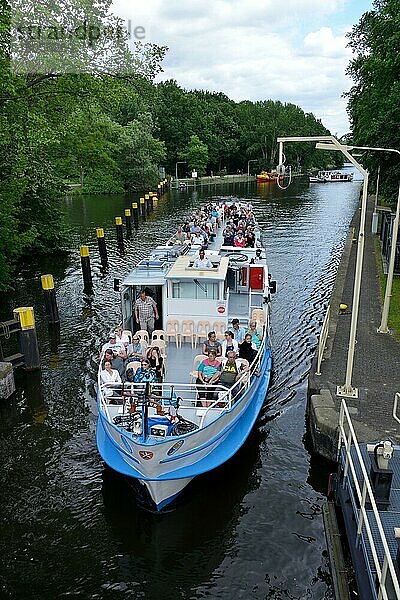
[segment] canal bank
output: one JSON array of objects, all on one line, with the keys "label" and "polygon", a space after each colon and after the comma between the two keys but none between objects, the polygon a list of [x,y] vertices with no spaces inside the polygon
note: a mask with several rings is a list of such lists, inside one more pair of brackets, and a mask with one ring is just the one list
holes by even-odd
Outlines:
[{"label": "canal bank", "polygon": [[[358,388],[358,399],[346,398],[359,442],[380,440],[390,438],[396,443],[400,443],[400,433],[392,414],[395,393],[400,392],[400,343],[390,334],[382,334],[377,332],[381,319],[382,310],[375,244],[375,237],[371,232],[371,226],[374,201],[371,197],[368,202],[360,302],[353,371],[352,386]],[[309,431],[315,452],[330,460],[336,461],[339,414],[341,398],[336,395],[336,387],[345,383],[357,248],[357,234],[361,210],[357,210],[350,225],[330,301],[330,314],[328,335],[321,367],[321,374],[317,375],[318,352],[314,357],[309,376],[307,413]],[[347,304],[347,310],[340,311],[340,304]]]},{"label": "canal bank", "polygon": [[227,174],[225,175],[216,175],[199,177],[189,178],[176,178],[170,180],[169,185],[171,189],[184,188],[193,188],[205,186],[211,186],[243,183],[256,182],[256,175],[236,174]]}]

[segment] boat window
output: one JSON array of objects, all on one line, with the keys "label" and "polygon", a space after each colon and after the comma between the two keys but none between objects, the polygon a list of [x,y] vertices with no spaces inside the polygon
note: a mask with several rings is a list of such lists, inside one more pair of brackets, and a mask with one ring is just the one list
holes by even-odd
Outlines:
[{"label": "boat window", "polygon": [[197,284],[193,281],[186,281],[174,282],[172,285],[172,297],[175,298],[198,299],[218,300],[218,282],[209,282],[201,280]]}]

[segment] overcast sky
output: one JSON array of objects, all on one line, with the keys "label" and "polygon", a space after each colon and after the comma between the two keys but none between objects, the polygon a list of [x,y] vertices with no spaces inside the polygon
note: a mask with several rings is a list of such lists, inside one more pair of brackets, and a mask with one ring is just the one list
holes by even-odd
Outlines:
[{"label": "overcast sky", "polygon": [[131,23],[131,30],[139,26],[145,27],[147,41],[168,45],[169,49],[164,63],[164,71],[160,79],[174,79],[184,88],[222,92],[237,101],[248,99],[252,101],[270,99],[294,103],[305,111],[314,113],[333,134],[341,135],[349,131],[345,100],[340,96],[351,87],[351,81],[344,73],[352,54],[346,46],[345,34],[359,21],[361,15],[372,8],[372,0],[287,0],[283,2],[270,0],[114,0],[112,11]]}]

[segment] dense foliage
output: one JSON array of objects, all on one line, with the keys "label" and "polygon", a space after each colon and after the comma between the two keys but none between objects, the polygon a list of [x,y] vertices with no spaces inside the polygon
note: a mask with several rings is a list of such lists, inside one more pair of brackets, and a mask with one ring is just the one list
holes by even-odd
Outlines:
[{"label": "dense foliage", "polygon": [[[277,135],[325,135],[330,133],[315,116],[309,113],[305,113],[297,106],[270,100],[255,102],[245,101],[236,103],[223,94],[196,90],[187,91],[179,87],[175,81],[166,81],[157,85],[157,94],[154,100],[153,111],[159,127],[159,136],[165,141],[167,152],[166,164],[168,172],[175,173],[175,163],[184,157],[192,136],[196,136],[208,149],[207,171],[212,173],[246,171],[248,160],[258,160],[252,164],[253,169],[269,169],[276,166],[278,158]],[[287,147],[287,164],[300,165],[305,169],[325,166],[327,159],[326,153],[315,151],[311,144],[292,144]]]},{"label": "dense foliage", "polygon": [[[350,45],[355,55],[348,68],[348,72],[355,81],[348,95],[349,100],[348,109],[353,131],[353,141],[355,145],[400,149],[400,0],[374,0],[372,10],[363,14],[359,22],[348,35]],[[381,165],[381,190],[390,198],[396,201],[400,170],[399,154],[379,152],[367,152],[362,160],[372,172],[376,172],[377,166]]]},{"label": "dense foliage", "polygon": [[[7,0],[0,0],[0,195],[0,289],[5,289],[16,260],[25,254],[60,251],[66,230],[61,207],[68,184],[83,184],[83,193],[122,193],[126,191],[144,191],[158,182],[158,166],[162,165],[173,175],[177,161],[186,161],[181,171],[195,169],[199,174],[208,173],[247,171],[248,160],[252,160],[252,169],[271,168],[277,164],[276,136],[281,135],[313,135],[329,133],[318,119],[294,105],[271,101],[236,103],[223,94],[183,89],[173,80],[154,85],[154,78],[159,71],[166,47],[136,43],[135,52],[129,52],[122,36],[102,44],[90,44],[89,54],[80,51],[79,40],[68,38],[68,53],[49,44],[44,57],[39,46],[29,47],[29,63],[20,62],[16,67],[12,24]],[[46,11],[42,18],[63,21],[65,27],[71,27],[69,13],[83,17],[88,9],[97,24],[117,29],[119,20],[109,15],[111,0],[100,0],[94,4],[87,0],[68,0],[61,8],[54,4],[54,16]],[[326,153],[315,151],[310,144],[288,146],[287,163],[305,168],[326,166]],[[15,5],[26,28],[31,6],[26,0],[16,0]],[[43,71],[43,62],[50,67]],[[23,49],[17,48],[23,58]]]}]

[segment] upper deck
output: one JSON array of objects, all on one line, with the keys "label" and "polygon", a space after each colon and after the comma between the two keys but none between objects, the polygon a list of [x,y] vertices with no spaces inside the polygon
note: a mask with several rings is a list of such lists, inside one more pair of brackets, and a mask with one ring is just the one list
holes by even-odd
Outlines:
[{"label": "upper deck", "polygon": [[193,267],[195,256],[179,256],[166,275],[166,279],[188,280],[199,279],[219,281],[224,281],[226,278],[228,268],[229,260],[227,257],[221,257],[217,255],[207,254],[208,258],[212,261],[213,267],[211,268],[199,269]]}]

